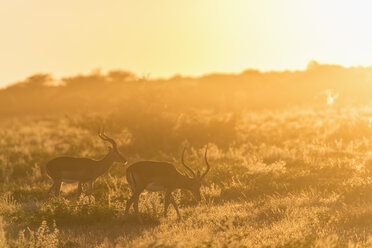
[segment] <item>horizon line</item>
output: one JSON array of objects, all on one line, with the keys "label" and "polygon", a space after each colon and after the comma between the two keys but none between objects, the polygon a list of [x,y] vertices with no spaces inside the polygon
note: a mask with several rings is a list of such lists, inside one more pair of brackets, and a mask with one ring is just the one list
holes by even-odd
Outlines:
[{"label": "horizon line", "polygon": [[322,63],[315,60],[310,60],[307,64],[305,68],[297,68],[275,69],[262,69],[251,67],[246,68],[239,71],[212,71],[199,74],[190,74],[174,73],[168,76],[159,76],[151,77],[151,72],[145,73],[137,73],[131,70],[127,69],[114,68],[110,69],[98,68],[91,69],[90,72],[72,73],[70,75],[54,77],[52,72],[38,72],[30,74],[23,79],[4,84],[0,84],[0,90],[7,88],[7,87],[21,83],[35,75],[50,75],[55,82],[60,81],[65,78],[71,78],[79,76],[84,76],[93,75],[96,73],[103,75],[107,75],[109,72],[116,71],[121,71],[131,73],[136,76],[140,79],[151,80],[169,80],[176,77],[191,78],[195,79],[200,78],[211,75],[219,74],[228,75],[238,75],[243,73],[247,71],[256,71],[260,73],[285,72],[293,72],[306,71],[316,66],[332,66],[339,67],[347,69],[352,68],[367,68],[372,67],[372,65],[350,65],[346,66],[341,64],[331,63]]}]

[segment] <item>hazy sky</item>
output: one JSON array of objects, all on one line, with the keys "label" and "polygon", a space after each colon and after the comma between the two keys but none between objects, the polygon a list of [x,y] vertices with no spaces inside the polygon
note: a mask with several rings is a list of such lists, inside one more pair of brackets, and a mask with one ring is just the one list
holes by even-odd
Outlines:
[{"label": "hazy sky", "polygon": [[83,73],[88,73],[97,68],[105,70],[116,69],[126,69],[138,74],[151,73],[151,77],[167,77],[179,73],[185,75],[198,75],[211,72],[239,72],[247,68],[257,68],[261,70],[304,69],[309,61],[314,59],[322,63],[333,63],[345,65],[372,65],[372,1],[311,0],[158,0],[15,0],[0,0],[0,86],[17,81],[36,73],[52,73],[56,78]]}]

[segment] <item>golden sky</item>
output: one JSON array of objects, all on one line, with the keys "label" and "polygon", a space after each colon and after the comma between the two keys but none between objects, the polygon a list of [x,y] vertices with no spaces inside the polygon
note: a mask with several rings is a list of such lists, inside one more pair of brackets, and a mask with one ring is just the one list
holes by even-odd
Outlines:
[{"label": "golden sky", "polygon": [[262,70],[304,69],[309,61],[314,59],[322,63],[332,63],[347,66],[362,65],[367,66],[372,65],[372,1],[364,0],[225,0],[65,0],[0,0],[0,86],[18,81],[34,73],[52,73],[56,78],[83,73],[88,73],[95,69],[123,69],[132,71],[138,74],[151,73],[151,77],[168,77],[179,73],[185,75],[197,75],[213,72],[239,72],[247,68],[256,68]]}]

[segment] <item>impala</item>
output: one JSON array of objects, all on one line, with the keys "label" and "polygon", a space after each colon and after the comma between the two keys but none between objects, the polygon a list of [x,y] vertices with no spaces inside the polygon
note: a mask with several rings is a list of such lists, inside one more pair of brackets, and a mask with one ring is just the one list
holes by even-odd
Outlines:
[{"label": "impala", "polygon": [[145,190],[152,191],[161,191],[165,192],[164,209],[164,217],[166,217],[169,204],[173,205],[177,213],[178,218],[181,219],[178,207],[171,193],[176,189],[185,189],[190,190],[197,201],[201,200],[200,192],[201,182],[210,169],[210,166],[207,160],[207,148],[205,151],[204,157],[207,167],[204,173],[201,174],[199,171],[196,173],[184,163],[184,158],[185,148],[182,153],[182,158],[181,160],[183,165],[190,174],[189,176],[179,173],[173,165],[167,162],[145,161],[136,162],[127,168],[126,173],[127,180],[132,190],[132,195],[126,205],[125,213],[128,214],[131,205],[133,205],[135,212],[140,222],[142,222],[138,212],[138,203],[140,194]]},{"label": "impala", "polygon": [[82,183],[88,183],[89,187],[89,193],[92,194],[93,188],[93,184],[94,180],[106,172],[111,166],[115,162],[121,162],[126,164],[126,160],[118,151],[116,142],[111,138],[110,138],[100,131],[98,135],[101,139],[110,143],[113,146],[109,148],[108,154],[100,160],[93,160],[88,158],[62,157],[58,157],[53,159],[47,163],[46,168],[47,173],[53,180],[53,184],[49,192],[54,192],[55,195],[59,195],[60,190],[62,182],[72,183],[73,182],[78,182],[78,194],[80,195],[82,191]]}]

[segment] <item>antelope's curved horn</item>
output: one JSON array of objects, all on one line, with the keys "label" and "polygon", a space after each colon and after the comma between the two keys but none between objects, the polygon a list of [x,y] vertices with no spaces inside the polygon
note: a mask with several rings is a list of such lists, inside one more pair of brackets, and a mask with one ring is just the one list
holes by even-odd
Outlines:
[{"label": "antelope's curved horn", "polygon": [[187,170],[188,171],[189,171],[192,176],[193,177],[195,177],[196,176],[193,170],[184,163],[184,155],[186,148],[186,146],[183,150],[181,160],[183,165]]},{"label": "antelope's curved horn", "polygon": [[210,170],[210,166],[207,160],[207,152],[208,148],[207,146],[205,152],[204,156],[205,162],[207,166],[207,168],[205,172],[201,175],[201,179],[203,179],[209,171]]},{"label": "antelope's curved horn", "polygon": [[117,149],[115,148],[117,148],[117,144],[116,143],[113,139],[109,137],[104,133],[104,129],[103,129],[101,130],[100,130],[99,134],[98,134],[101,139],[108,142],[112,144],[113,148]]}]

